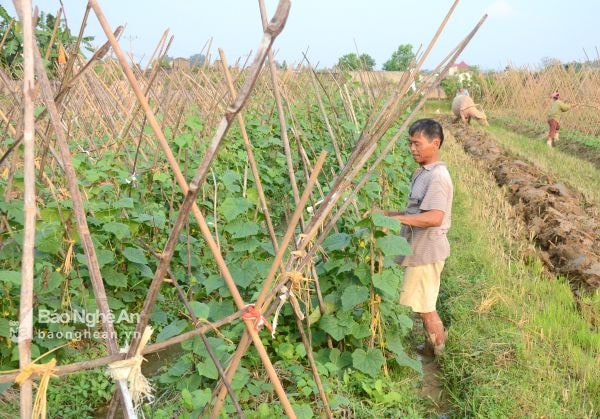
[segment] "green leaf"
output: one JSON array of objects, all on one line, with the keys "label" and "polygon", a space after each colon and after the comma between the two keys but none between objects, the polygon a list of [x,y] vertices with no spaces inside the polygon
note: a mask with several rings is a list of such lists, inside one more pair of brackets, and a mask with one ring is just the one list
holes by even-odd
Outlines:
[{"label": "green leaf", "polygon": [[[99,267],[101,269],[109,263],[114,261],[114,255],[112,251],[104,249],[99,249],[96,251],[96,255]],[[87,267],[88,265],[86,256],[83,254],[77,254],[76,257],[79,263]]]},{"label": "green leaf", "polygon": [[127,276],[121,272],[117,272],[113,267],[107,267],[101,270],[102,276],[105,282],[109,285],[114,287],[125,288],[127,285]]},{"label": "green leaf", "polygon": [[250,202],[245,198],[237,198],[227,197],[220,206],[221,212],[226,220],[227,221],[231,221],[240,215],[245,213],[252,206]]},{"label": "green leaf", "polygon": [[379,373],[382,366],[385,360],[383,354],[379,349],[375,348],[371,348],[366,351],[362,349],[357,349],[352,353],[353,365],[354,368],[371,376],[376,377]]},{"label": "green leaf", "polygon": [[247,239],[239,242],[235,242],[233,246],[233,251],[236,252],[253,252],[262,244],[255,237],[251,237]]},{"label": "green leaf", "polygon": [[123,197],[113,204],[113,208],[130,208],[128,209],[134,208],[134,203],[133,198],[127,197]]},{"label": "green leaf", "polygon": [[387,334],[386,337],[385,342],[387,349],[397,355],[400,354],[405,354],[405,353],[400,336],[397,334]]},{"label": "green leaf", "polygon": [[203,361],[196,364],[196,368],[199,374],[210,379],[216,379],[219,377],[217,369],[212,360],[208,359]]},{"label": "green leaf", "polygon": [[0,337],[10,338],[11,326],[9,320],[5,318],[0,318]]},{"label": "green leaf", "polygon": [[382,291],[389,296],[393,298],[397,297],[398,289],[399,285],[402,279],[397,275],[393,269],[387,269],[379,273],[374,274],[372,278],[373,280],[373,285],[378,289]]},{"label": "green leaf", "polygon": [[174,140],[175,144],[177,144],[180,148],[185,147],[191,144],[194,138],[194,136],[190,133],[184,133],[176,136]]},{"label": "green leaf", "polygon": [[308,320],[311,325],[317,322],[321,317],[321,312],[319,307],[317,306],[310,314],[308,317]]},{"label": "green leaf", "polygon": [[315,416],[312,410],[308,404],[292,404],[292,408],[298,419],[311,419]]},{"label": "green leaf", "polygon": [[206,290],[206,293],[209,294],[216,290],[225,285],[223,278],[217,275],[212,275],[208,277],[203,281],[203,284]]},{"label": "green leaf", "polygon": [[371,335],[371,331],[369,323],[367,321],[363,321],[361,322],[357,322],[351,327],[350,331],[351,335],[358,339],[362,339],[367,337]]},{"label": "green leaf", "polygon": [[319,325],[321,329],[327,333],[334,339],[337,341],[339,341],[345,337],[347,333],[347,327],[341,324],[336,317],[328,314],[323,315],[319,321]]},{"label": "green leaf", "polygon": [[225,226],[224,230],[230,233],[234,239],[247,237],[256,235],[260,229],[258,224],[254,222],[250,221],[235,221],[230,223]]},{"label": "green leaf", "polygon": [[189,411],[193,410],[192,396],[190,391],[186,388],[184,388],[181,393],[181,397],[184,407]]},{"label": "green leaf", "polygon": [[1,271],[0,272],[0,281],[5,282],[7,282],[14,285],[20,285],[21,281],[21,272],[17,271],[11,271],[3,270]]},{"label": "green leaf", "polygon": [[322,245],[325,250],[328,251],[342,250],[350,244],[351,240],[351,236],[345,233],[334,233],[325,239]]},{"label": "green leaf", "polygon": [[386,228],[392,231],[400,232],[401,224],[402,223],[394,218],[386,216],[382,213],[376,212],[370,215],[371,220],[375,226],[381,228],[381,229]]},{"label": "green leaf", "polygon": [[202,130],[203,125],[201,120],[198,115],[193,115],[189,117],[188,117],[184,125],[192,130],[198,131]]},{"label": "green leaf", "polygon": [[371,275],[370,266],[364,263],[361,263],[353,269],[353,272],[359,280],[363,285],[369,285],[371,282]]},{"label": "green leaf", "polygon": [[412,319],[408,316],[404,314],[402,314],[398,316],[398,324],[400,328],[404,330],[408,330],[412,329],[413,325],[413,323]]},{"label": "green leaf", "polygon": [[209,310],[210,312],[209,306],[204,303],[203,303],[196,301],[192,301],[191,303],[190,301],[190,306],[196,317],[203,319],[207,319],[209,315]]},{"label": "green leaf", "polygon": [[181,319],[173,322],[161,330],[156,339],[156,342],[160,342],[166,340],[170,338],[178,335],[186,328],[187,324],[186,320]]},{"label": "green leaf", "polygon": [[[245,289],[256,277],[257,272],[255,268],[251,262],[245,261],[240,265],[230,265],[230,272],[233,277],[236,284],[241,288]],[[220,285],[225,283],[223,279],[221,279]]]},{"label": "green leaf", "polygon": [[157,172],[155,173],[154,173],[152,178],[154,182],[157,182],[163,184],[167,184],[171,182],[171,178],[168,173],[162,172]]},{"label": "green leaf", "polygon": [[341,298],[343,310],[349,310],[362,303],[369,298],[369,288],[362,286],[353,285],[346,288],[343,293]]},{"label": "green leaf", "polygon": [[128,226],[128,225],[122,223],[116,222],[111,222],[103,224],[103,230],[107,232],[112,233],[117,239],[121,240],[124,238],[132,236]]},{"label": "green leaf", "polygon": [[290,343],[285,342],[280,344],[277,348],[277,352],[279,356],[280,356],[284,359],[288,359],[289,360],[294,359],[295,355],[294,346]]},{"label": "green leaf", "polygon": [[232,192],[239,192],[240,190],[241,177],[239,173],[229,170],[227,170],[221,177],[227,191]]},{"label": "green leaf", "polygon": [[135,247],[126,247],[122,252],[126,259],[132,262],[142,264],[147,264],[147,260],[142,249]]},{"label": "green leaf", "polygon": [[422,367],[422,363],[418,360],[410,358],[406,353],[401,353],[403,354],[396,354],[394,358],[400,366],[405,366],[410,368],[422,375],[423,373]]},{"label": "green leaf", "polygon": [[[60,215],[57,208],[44,208],[39,211],[40,213],[40,219],[45,222],[62,222]],[[63,214],[68,210],[62,210]],[[70,212],[66,213],[70,215]]]},{"label": "green leaf", "polygon": [[376,240],[376,248],[382,251],[386,256],[408,255],[412,252],[410,245],[405,238],[401,236],[394,235],[392,236],[387,236],[381,237]]},{"label": "green leaf", "polygon": [[54,272],[50,273],[44,285],[46,285],[39,291],[42,293],[50,293],[55,290],[62,284],[64,279],[63,275],[59,272]]},{"label": "green leaf", "polygon": [[49,223],[47,224],[41,224],[40,231],[36,243],[36,247],[39,251],[55,255],[59,254],[62,248],[63,240],[63,229],[61,225],[57,223]]}]

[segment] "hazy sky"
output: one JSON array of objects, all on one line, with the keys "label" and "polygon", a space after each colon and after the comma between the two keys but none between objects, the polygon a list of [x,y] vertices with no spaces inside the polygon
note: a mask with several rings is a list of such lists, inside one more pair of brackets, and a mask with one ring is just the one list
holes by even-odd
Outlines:
[{"label": "hazy sky", "polygon": [[[600,0],[461,0],[424,68],[433,68],[470,31],[484,13],[490,14],[486,22],[459,59],[483,69],[498,69],[510,64],[516,66],[539,65],[543,58],[557,58],[564,62],[585,59],[584,49],[590,59],[597,59],[600,48]],[[334,66],[340,56],[352,52],[369,53],[375,60],[378,69],[401,43],[411,43],[415,50],[421,45],[427,45],[454,0],[292,0],[291,12],[286,27],[275,43],[276,59],[290,63],[300,63],[304,50],[313,64],[321,68]],[[230,63],[255,50],[261,38],[260,14],[257,0],[214,0],[210,1],[160,0],[131,1],[98,0],[111,26],[127,25],[120,43],[126,51],[133,53],[136,60],[148,59],[164,31],[169,28],[176,38],[168,54],[173,57],[186,57],[200,52],[208,39],[212,37],[212,57],[217,55],[217,48],[223,48]],[[86,0],[63,0],[69,25],[74,33],[78,32],[85,6]],[[95,36],[95,46],[102,44],[106,40],[95,17],[91,14],[85,34]],[[58,8],[58,0],[32,1],[44,11],[55,12]],[[265,0],[270,14],[276,9],[277,0]],[[0,0],[12,14],[12,1]]]}]

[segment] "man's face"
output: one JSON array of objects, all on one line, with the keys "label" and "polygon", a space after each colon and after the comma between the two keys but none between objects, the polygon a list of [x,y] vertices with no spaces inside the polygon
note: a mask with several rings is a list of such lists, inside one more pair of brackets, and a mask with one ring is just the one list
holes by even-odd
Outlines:
[{"label": "man's face", "polygon": [[425,165],[437,161],[440,140],[436,138],[431,142],[420,133],[416,133],[415,135],[409,138],[410,149],[414,159],[420,166]]}]

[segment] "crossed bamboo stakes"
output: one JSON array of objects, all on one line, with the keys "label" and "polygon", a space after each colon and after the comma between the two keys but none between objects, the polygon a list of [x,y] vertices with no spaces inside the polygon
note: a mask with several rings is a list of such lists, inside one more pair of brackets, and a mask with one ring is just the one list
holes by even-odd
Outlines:
[{"label": "crossed bamboo stakes", "polygon": [[[415,66],[415,73],[406,73],[391,97],[378,112],[371,115],[352,154],[344,162],[319,95],[319,105],[335,150],[336,160],[341,170],[318,210],[306,225],[303,219],[304,209],[314,190],[326,156],[323,152],[312,165],[294,130],[305,172],[310,175],[301,196],[296,183],[282,99],[287,96],[280,83],[271,50],[272,43],[283,29],[290,10],[290,0],[280,0],[272,19],[268,23],[263,1],[259,0],[264,31],[262,39],[240,91],[236,93],[224,53],[220,51],[222,70],[232,102],[221,119],[204,157],[188,185],[148,99],[156,73],[151,73],[144,92],[117,41],[118,31],[113,33],[97,1],[89,0],[85,18],[93,9],[109,41],[91,58],[96,60],[111,47],[138,101],[133,110],[142,109],[145,122],[149,124],[175,176],[175,180],[185,195],[165,247],[160,253],[148,248],[156,256],[158,263],[128,353],[119,354],[105,291],[89,229],[64,129],[60,122],[59,108],[62,97],[89,65],[70,79],[66,71],[62,89],[54,96],[34,42],[26,42],[26,52],[25,67],[28,77],[24,79],[25,105],[23,142],[26,148],[26,209],[33,192],[27,182],[34,176],[33,139],[35,124],[31,110],[33,77],[29,75],[35,64],[43,97],[59,150],[61,166],[65,172],[81,241],[87,260],[96,301],[102,314],[103,328],[107,333],[108,357],[52,368],[56,374],[64,374],[108,364],[113,361],[131,357],[140,349],[140,338],[149,321],[150,314],[165,278],[171,279],[196,328],[191,331],[157,344],[150,344],[142,350],[144,354],[160,350],[194,336],[201,336],[221,377],[221,383],[215,390],[211,418],[219,415],[225,397],[229,395],[238,415],[244,416],[230,384],[238,365],[250,344],[254,344],[286,415],[295,418],[291,404],[258,334],[259,326],[278,306],[277,298],[289,299],[326,415],[333,418],[304,327],[302,310],[292,290],[294,280],[307,274],[315,278],[315,286],[321,308],[323,304],[312,256],[342,214],[425,102],[427,92],[420,89],[409,98],[406,92],[457,4],[456,0],[425,52]],[[236,120],[239,124],[268,231],[276,254],[256,302],[248,304],[242,299],[217,242],[195,201],[229,129]],[[281,242],[277,241],[253,152],[241,112],[257,81],[263,64],[267,58],[294,200],[295,209]],[[208,325],[203,325],[195,316],[184,293],[168,268],[176,245],[191,211],[238,309],[234,314]],[[24,268],[33,264],[33,242],[24,240],[23,281],[20,318],[24,332],[19,341],[21,369],[29,365],[32,330],[31,312],[33,303],[32,272]],[[207,341],[205,333],[232,322],[241,318],[246,327],[236,351],[227,368],[223,368]],[[377,148],[378,142],[402,113],[416,102],[414,110],[359,181],[353,182]],[[126,383],[120,381],[108,415],[113,418],[121,400],[125,417],[135,417],[136,413]],[[438,67],[440,79],[466,46],[483,22],[484,18]],[[21,417],[30,417],[32,385],[30,377],[21,386]],[[153,55],[164,56],[169,49],[165,34]],[[22,21],[31,20],[30,3],[24,1],[15,5],[24,7],[25,13],[20,13]],[[134,119],[132,115],[120,133],[125,138]],[[26,233],[35,232],[35,217],[26,224]],[[0,374],[0,382],[10,382],[14,376]],[[318,94],[316,75],[311,73],[313,84]],[[303,233],[295,238],[298,225]],[[295,250],[287,253],[290,243]],[[339,210],[331,215],[337,205]]]}]

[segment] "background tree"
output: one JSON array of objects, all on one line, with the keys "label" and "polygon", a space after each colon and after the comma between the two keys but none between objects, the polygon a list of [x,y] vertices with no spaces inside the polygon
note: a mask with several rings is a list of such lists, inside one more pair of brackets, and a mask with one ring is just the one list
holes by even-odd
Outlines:
[{"label": "background tree", "polygon": [[383,70],[388,71],[405,71],[408,69],[411,62],[414,59],[415,55],[412,50],[413,48],[411,44],[401,44],[393,53],[389,60],[385,62],[383,66]]},{"label": "background tree", "polygon": [[199,53],[195,54],[194,54],[189,57],[189,61],[191,66],[200,66],[204,64],[206,59],[206,58],[205,54]]},{"label": "background tree", "polygon": [[558,66],[561,65],[561,61],[558,59],[551,57],[546,56],[541,59],[541,64],[542,68],[547,69],[554,66]]},{"label": "background tree", "polygon": [[[51,76],[60,56],[66,54],[70,46],[75,43],[76,37],[71,35],[70,31],[63,21],[59,22],[55,36],[51,46],[50,43],[56,21],[56,17],[50,13],[46,14],[41,11],[35,30],[35,34],[37,43],[43,58],[48,57],[46,64],[47,69],[49,69]],[[0,41],[6,35],[6,39],[4,45],[0,51],[0,66],[8,70],[9,74],[14,77],[19,77],[21,72],[23,44],[23,37],[21,24],[17,19],[10,16],[4,7],[0,6]],[[94,50],[91,44],[93,37],[83,37],[81,44],[83,48],[90,52]]]},{"label": "background tree", "polygon": [[338,62],[336,66],[341,69],[348,71],[364,70],[371,71],[375,68],[375,60],[368,54],[364,53],[360,55],[353,53],[349,53],[339,58]]}]

